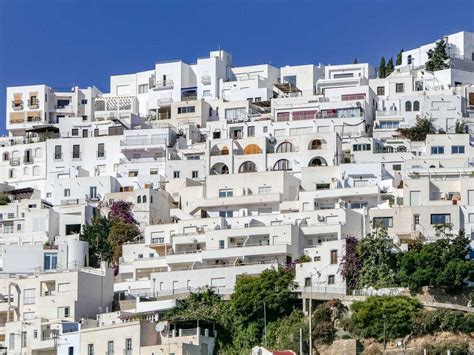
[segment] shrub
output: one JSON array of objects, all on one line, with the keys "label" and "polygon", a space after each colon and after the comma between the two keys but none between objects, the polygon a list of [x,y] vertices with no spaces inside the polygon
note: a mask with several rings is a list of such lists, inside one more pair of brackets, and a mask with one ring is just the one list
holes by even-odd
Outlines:
[{"label": "shrub", "polygon": [[422,306],[416,299],[404,296],[390,297],[392,296],[375,296],[369,298],[365,301],[352,303],[351,308],[352,313],[349,321],[346,325],[352,333],[361,338],[374,338],[380,341],[384,338],[384,322],[385,324],[385,335],[387,339],[392,339],[405,336],[411,332],[414,319],[418,316],[421,311]]}]

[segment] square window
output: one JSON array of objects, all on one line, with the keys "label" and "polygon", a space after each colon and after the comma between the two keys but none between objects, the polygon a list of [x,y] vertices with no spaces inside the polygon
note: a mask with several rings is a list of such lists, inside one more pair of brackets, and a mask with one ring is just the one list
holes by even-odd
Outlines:
[{"label": "square window", "polygon": [[335,275],[328,275],[328,285],[331,285],[335,284]]},{"label": "square window", "polygon": [[173,178],[179,178],[180,176],[180,171],[174,171],[173,174]]},{"label": "square window", "polygon": [[198,178],[199,172],[197,171],[192,171],[192,178],[194,179]]},{"label": "square window", "polygon": [[396,83],[396,93],[403,93],[404,91],[404,84],[402,83]]}]

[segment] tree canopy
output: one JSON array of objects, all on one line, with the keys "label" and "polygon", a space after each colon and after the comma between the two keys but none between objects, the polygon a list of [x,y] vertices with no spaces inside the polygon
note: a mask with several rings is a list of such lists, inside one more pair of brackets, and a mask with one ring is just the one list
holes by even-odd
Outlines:
[{"label": "tree canopy", "polygon": [[428,58],[427,62],[425,64],[426,70],[432,71],[436,71],[450,68],[449,58],[448,54],[446,50],[446,42],[444,38],[436,42],[434,49],[431,49],[427,52]]}]

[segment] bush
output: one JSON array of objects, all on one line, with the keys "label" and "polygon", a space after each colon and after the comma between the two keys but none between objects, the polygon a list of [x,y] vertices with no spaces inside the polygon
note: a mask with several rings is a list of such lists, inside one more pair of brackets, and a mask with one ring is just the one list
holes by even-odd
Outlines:
[{"label": "bush", "polygon": [[431,334],[437,331],[443,331],[467,333],[473,332],[474,326],[474,314],[458,311],[446,309],[438,309],[434,311],[424,310],[414,321],[413,327],[414,333],[418,335]]},{"label": "bush", "polygon": [[0,194],[0,206],[7,205],[8,205],[10,201],[9,200],[8,196],[3,194]]},{"label": "bush", "polygon": [[420,303],[416,299],[404,296],[390,297],[392,296],[376,296],[368,298],[366,301],[352,303],[351,308],[352,314],[346,326],[352,333],[361,338],[374,338],[380,341],[384,339],[384,322],[385,324],[385,335],[387,339],[392,339],[405,336],[411,332],[414,319],[420,314],[422,307]]},{"label": "bush", "polygon": [[452,355],[470,355],[469,348],[469,344],[466,342],[459,343],[457,342],[444,342],[439,344],[429,344],[427,347],[428,354],[433,355],[443,355],[447,354],[447,351],[450,350]]},{"label": "bush", "polygon": [[338,300],[332,300],[319,305],[313,313],[312,318],[312,333],[313,337],[317,343],[329,344],[333,342],[335,338],[336,333],[335,322],[345,314],[347,310],[345,306]]}]

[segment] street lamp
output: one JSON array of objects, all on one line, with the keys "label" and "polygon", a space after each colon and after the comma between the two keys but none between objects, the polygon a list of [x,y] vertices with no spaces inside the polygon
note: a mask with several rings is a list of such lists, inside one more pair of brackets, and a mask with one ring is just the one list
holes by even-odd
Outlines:
[{"label": "street lamp", "polygon": [[383,330],[384,346],[384,351],[386,348],[386,315],[384,314],[382,315],[383,321]]}]

